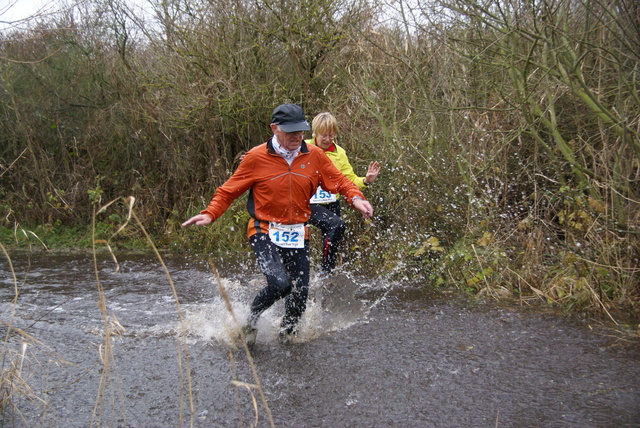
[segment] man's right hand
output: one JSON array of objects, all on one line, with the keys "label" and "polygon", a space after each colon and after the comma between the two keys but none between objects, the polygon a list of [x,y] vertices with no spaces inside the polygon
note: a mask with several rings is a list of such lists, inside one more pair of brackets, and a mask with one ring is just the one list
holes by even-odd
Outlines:
[{"label": "man's right hand", "polygon": [[206,214],[199,214],[197,215],[192,217],[183,223],[182,222],[182,227],[190,226],[190,225],[194,224],[198,226],[204,226],[209,224],[213,222],[210,216]]}]

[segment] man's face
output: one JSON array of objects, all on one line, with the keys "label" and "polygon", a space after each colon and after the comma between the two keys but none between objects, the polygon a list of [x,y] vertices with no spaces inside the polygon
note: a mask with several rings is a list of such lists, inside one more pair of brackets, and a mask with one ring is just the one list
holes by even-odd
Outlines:
[{"label": "man's face", "polygon": [[283,148],[288,151],[292,151],[296,150],[301,146],[304,136],[304,132],[302,131],[287,133],[281,130],[278,125],[274,124],[270,124],[271,128],[278,141]]}]

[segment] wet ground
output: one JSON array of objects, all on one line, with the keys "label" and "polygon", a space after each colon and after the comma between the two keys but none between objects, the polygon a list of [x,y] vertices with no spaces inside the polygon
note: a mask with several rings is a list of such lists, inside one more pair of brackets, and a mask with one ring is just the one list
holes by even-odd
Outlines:
[{"label": "wet ground", "polygon": [[[599,322],[573,319],[514,304],[480,303],[430,292],[427,286],[391,283],[380,278],[343,278],[322,294],[317,283],[298,338],[292,344],[279,343],[277,329],[283,306],[277,304],[260,319],[257,342],[249,355],[230,346],[237,327],[220,296],[217,280],[204,260],[190,261],[176,256],[165,259],[171,281],[154,255],[120,255],[120,272],[108,255],[99,256],[97,276],[91,255],[11,254],[16,284],[6,259],[0,259],[0,327],[3,337],[2,393],[13,401],[3,401],[2,426],[56,426],[63,427],[112,426],[156,427],[171,426],[223,427],[254,426],[263,426],[294,427],[640,427],[640,346]],[[251,265],[242,269],[220,266],[221,283],[239,320],[246,317],[248,302],[262,285],[262,278]],[[104,291],[105,312],[98,306],[100,286]],[[170,283],[175,285],[178,306]],[[264,400],[255,385],[261,384]]]}]

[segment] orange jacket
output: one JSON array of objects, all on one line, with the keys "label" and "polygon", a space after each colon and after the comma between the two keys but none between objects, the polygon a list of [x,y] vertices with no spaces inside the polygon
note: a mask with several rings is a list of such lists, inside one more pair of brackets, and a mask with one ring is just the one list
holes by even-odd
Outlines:
[{"label": "orange jacket", "polygon": [[[218,187],[208,207],[200,212],[210,216],[214,221],[222,215],[232,202],[246,191],[250,191],[247,203],[247,209],[252,218],[249,223],[247,233],[250,237],[259,231],[268,233],[268,222],[287,224],[306,223],[311,215],[309,201],[319,185],[326,191],[342,195],[350,205],[354,197],[365,199],[361,191],[334,166],[332,162],[319,147],[302,142],[299,155],[288,165],[287,161],[275,152],[270,139],[269,141],[251,149],[245,156],[234,173],[222,186]],[[307,230],[304,238],[308,238]]]}]

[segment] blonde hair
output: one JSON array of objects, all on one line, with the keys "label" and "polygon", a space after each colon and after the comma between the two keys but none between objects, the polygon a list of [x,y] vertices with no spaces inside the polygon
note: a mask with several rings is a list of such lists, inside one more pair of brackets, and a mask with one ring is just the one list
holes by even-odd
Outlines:
[{"label": "blonde hair", "polygon": [[338,132],[338,126],[336,118],[332,114],[328,112],[324,112],[315,116],[312,122],[312,135],[314,138],[318,135],[336,135]]}]

